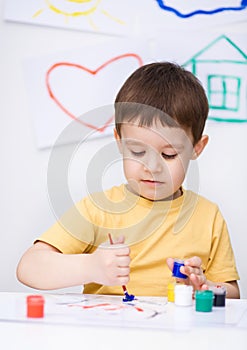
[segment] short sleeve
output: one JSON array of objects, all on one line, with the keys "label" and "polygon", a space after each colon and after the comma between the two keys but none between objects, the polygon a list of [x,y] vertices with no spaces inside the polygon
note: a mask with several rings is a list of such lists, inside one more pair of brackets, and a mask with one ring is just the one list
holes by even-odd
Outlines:
[{"label": "short sleeve", "polygon": [[60,219],[45,232],[39,237],[38,237],[36,241],[41,241],[49,244],[55,247],[63,253],[69,254],[84,253],[89,251],[93,248],[94,242],[94,226],[93,222],[89,219],[89,215],[87,211],[86,200],[82,200],[73,207],[66,212]]},{"label": "short sleeve", "polygon": [[210,254],[209,259],[205,273],[208,279],[215,282],[225,282],[229,281],[238,280],[239,276],[237,270],[233,251],[228,230],[226,223],[219,210],[216,213],[215,220],[213,225],[212,240]]}]

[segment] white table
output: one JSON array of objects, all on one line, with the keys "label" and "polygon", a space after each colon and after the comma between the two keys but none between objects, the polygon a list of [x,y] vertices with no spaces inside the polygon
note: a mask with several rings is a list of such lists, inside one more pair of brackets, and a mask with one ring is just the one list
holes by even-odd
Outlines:
[{"label": "white table", "polygon": [[[138,349],[185,349],[221,349],[227,350],[240,349],[247,350],[247,300],[226,300],[226,306],[222,308],[215,308],[209,313],[196,312],[194,305],[190,307],[177,306],[172,303],[166,303],[165,298],[143,298],[137,306],[143,308],[142,312],[130,308],[135,306],[122,306],[121,298],[115,297],[109,299],[107,295],[91,301],[91,296],[84,296],[77,294],[63,295],[45,294],[46,303],[45,312],[45,317],[41,319],[30,319],[26,317],[26,293],[0,293],[0,336],[1,342],[0,346],[2,350],[13,350],[84,349],[88,348],[93,349],[121,350]],[[91,305],[88,311],[83,305]],[[154,317],[153,310],[159,311]]]}]

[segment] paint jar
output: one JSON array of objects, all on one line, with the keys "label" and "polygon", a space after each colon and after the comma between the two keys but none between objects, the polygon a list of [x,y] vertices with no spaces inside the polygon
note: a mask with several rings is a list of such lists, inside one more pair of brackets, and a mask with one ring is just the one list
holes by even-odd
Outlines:
[{"label": "paint jar", "polygon": [[168,302],[174,302],[175,296],[175,288],[176,282],[175,278],[171,277],[168,283],[167,292],[167,298]]},{"label": "paint jar", "polygon": [[167,297],[169,302],[174,302],[175,300],[175,289],[176,285],[183,285],[183,284],[182,280],[187,278],[188,277],[180,272],[180,267],[183,266],[184,266],[184,264],[183,260],[175,259],[174,258],[174,263],[172,272],[172,276],[170,278],[168,282],[167,291]]},{"label": "paint jar", "polygon": [[172,275],[177,278],[186,279],[187,277],[186,275],[180,272],[180,267],[185,265],[183,260],[175,259],[174,258],[174,263],[173,268]]},{"label": "paint jar", "polygon": [[224,286],[218,285],[211,288],[212,292],[213,290],[214,297],[214,301],[213,306],[219,307],[223,307],[225,306],[226,294],[226,288]]},{"label": "paint jar", "polygon": [[193,287],[190,285],[177,284],[175,287],[175,305],[182,306],[190,306],[192,305],[192,301]]},{"label": "paint jar", "polygon": [[212,290],[205,290],[203,291],[196,291],[195,294],[195,307],[196,311],[203,312],[211,312],[212,310],[213,303],[214,297]]},{"label": "paint jar", "polygon": [[26,297],[27,307],[27,317],[34,318],[40,318],[44,317],[44,305],[45,301],[43,296],[39,295],[30,295]]}]

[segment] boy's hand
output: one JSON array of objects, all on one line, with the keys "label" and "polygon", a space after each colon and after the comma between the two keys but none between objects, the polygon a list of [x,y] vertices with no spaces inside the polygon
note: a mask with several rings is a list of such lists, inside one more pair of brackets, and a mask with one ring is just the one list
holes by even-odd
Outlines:
[{"label": "boy's hand", "polygon": [[[180,268],[180,272],[188,276],[188,279],[185,280],[185,283],[193,286],[194,290],[207,290],[208,288],[206,277],[204,274],[201,266],[202,262],[200,258],[196,256],[193,257],[188,259],[183,262],[185,266],[181,266]],[[172,272],[174,260],[172,258],[168,258],[167,261],[168,266],[171,270]]]},{"label": "boy's hand", "polygon": [[124,285],[128,283],[129,279],[129,274],[130,270],[129,266],[130,262],[130,251],[129,247],[124,244],[124,237],[120,236],[112,245],[109,241],[99,246],[93,254],[91,254],[90,264],[89,268],[91,273],[92,282],[104,285],[112,286],[115,285]]},{"label": "boy's hand", "polygon": [[187,275],[189,279],[195,290],[207,290],[208,288],[206,276],[204,274],[201,266],[202,262],[200,257],[195,256],[191,258],[184,261],[185,266],[181,266],[181,272]]}]

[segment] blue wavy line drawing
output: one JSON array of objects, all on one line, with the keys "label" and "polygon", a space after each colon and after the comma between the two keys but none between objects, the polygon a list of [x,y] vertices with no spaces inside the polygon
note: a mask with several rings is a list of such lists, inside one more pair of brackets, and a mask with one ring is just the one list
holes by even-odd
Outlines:
[{"label": "blue wavy line drawing", "polygon": [[170,12],[172,12],[177,16],[181,18],[188,18],[197,15],[213,15],[221,12],[234,11],[242,11],[246,9],[247,7],[247,0],[244,0],[240,1],[240,3],[238,7],[222,7],[216,8],[212,10],[205,10],[199,9],[192,12],[186,13],[182,13],[176,9],[172,7],[168,6],[166,6],[165,1],[161,0],[156,0],[156,1],[161,9]]}]

